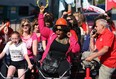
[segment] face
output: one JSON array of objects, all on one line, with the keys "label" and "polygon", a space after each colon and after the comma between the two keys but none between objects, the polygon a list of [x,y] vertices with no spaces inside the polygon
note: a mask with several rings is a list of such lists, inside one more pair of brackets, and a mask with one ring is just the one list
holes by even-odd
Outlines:
[{"label": "face", "polygon": [[67,21],[71,23],[73,23],[73,20],[69,17],[67,17]]},{"label": "face", "polygon": [[29,31],[30,26],[28,22],[25,22],[22,26],[23,31],[27,32],[28,31]]},{"label": "face", "polygon": [[11,37],[11,41],[16,44],[18,43],[20,38],[19,38],[17,34],[12,34]]},{"label": "face", "polygon": [[40,30],[38,28],[38,24],[35,24],[34,26],[34,30],[36,31]]},{"label": "face", "polygon": [[96,29],[98,34],[100,34],[102,31],[104,27],[104,26],[101,25],[99,21],[96,21],[96,24],[95,29]]},{"label": "face", "polygon": [[48,27],[50,27],[50,23],[49,22],[45,22],[45,25]]},{"label": "face", "polygon": [[56,26],[55,31],[58,36],[59,39],[60,37],[60,40],[63,36],[63,31],[61,27],[62,26]]}]

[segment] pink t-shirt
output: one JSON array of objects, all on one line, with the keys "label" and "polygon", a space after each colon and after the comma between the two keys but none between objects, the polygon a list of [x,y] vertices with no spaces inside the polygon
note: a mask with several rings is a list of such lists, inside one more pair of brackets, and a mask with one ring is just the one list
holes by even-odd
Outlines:
[{"label": "pink t-shirt", "polygon": [[34,58],[33,54],[32,45],[34,40],[37,40],[37,36],[34,32],[30,37],[31,38],[26,39],[23,37],[21,37],[23,42],[27,43],[26,44],[27,49],[29,58]]}]

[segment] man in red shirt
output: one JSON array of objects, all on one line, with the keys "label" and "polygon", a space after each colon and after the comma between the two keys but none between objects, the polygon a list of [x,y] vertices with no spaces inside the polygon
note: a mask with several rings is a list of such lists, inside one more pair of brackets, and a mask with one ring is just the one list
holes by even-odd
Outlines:
[{"label": "man in red shirt", "polygon": [[[102,19],[98,19],[96,22],[96,27],[94,28],[98,31],[94,34],[91,33],[90,36],[91,36],[90,41],[90,49],[93,53],[94,52],[94,54],[88,56],[85,60],[87,61],[91,61],[95,58],[98,57],[102,65],[101,66],[99,70],[99,78],[97,79],[111,79],[112,72],[113,73],[116,69],[116,38],[114,34],[108,29],[108,25],[106,20]],[[95,44],[94,41],[96,34],[98,35],[96,39],[96,40]],[[95,52],[93,51],[97,50],[99,51]]]}]

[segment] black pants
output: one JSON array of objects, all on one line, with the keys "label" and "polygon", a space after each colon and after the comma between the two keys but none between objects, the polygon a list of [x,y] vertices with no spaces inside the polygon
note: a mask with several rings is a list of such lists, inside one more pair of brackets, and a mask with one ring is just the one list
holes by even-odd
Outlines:
[{"label": "black pants", "polygon": [[[69,76],[70,74],[70,70],[71,66],[67,60],[63,60],[60,64],[58,69],[58,73],[54,74],[51,74],[47,73],[40,68],[40,70],[43,74],[45,77],[58,77],[63,75],[65,71],[69,70],[68,71],[64,76]],[[40,73],[39,78],[40,79],[45,79]]]}]

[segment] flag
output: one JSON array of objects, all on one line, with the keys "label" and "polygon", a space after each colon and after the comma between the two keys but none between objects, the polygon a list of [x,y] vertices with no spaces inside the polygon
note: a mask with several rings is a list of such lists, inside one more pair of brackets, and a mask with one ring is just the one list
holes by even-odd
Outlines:
[{"label": "flag", "polygon": [[107,11],[113,8],[116,8],[116,0],[106,0],[105,7],[106,7],[105,10]]},{"label": "flag", "polygon": [[104,10],[103,9],[90,4],[88,1],[89,0],[83,0],[83,4],[82,2],[83,6],[83,10],[84,9],[96,12],[102,14],[106,14]]}]

